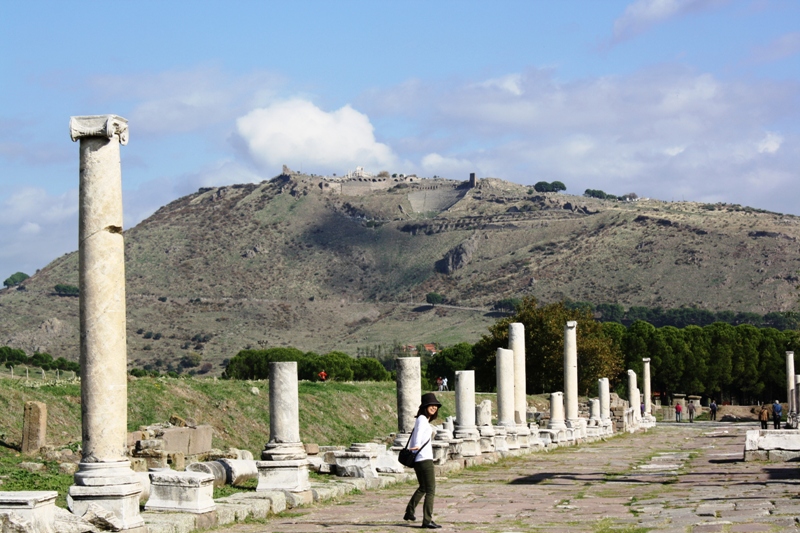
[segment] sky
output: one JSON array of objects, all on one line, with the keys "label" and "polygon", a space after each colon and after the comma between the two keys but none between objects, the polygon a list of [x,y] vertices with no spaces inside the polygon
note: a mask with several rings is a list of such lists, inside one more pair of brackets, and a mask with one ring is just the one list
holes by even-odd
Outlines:
[{"label": "sky", "polygon": [[201,187],[263,181],[279,174],[284,164],[307,173],[338,176],[356,168],[467,180],[470,172],[524,184],[560,180],[572,195],[591,189],[676,201],[729,202],[800,216],[800,2],[790,0],[416,1],[193,1],[81,2],[0,0],[0,280],[18,271],[32,274],[59,256],[77,249],[78,145],[69,139],[69,116],[115,114],[129,119],[130,143],[121,148],[125,228],[133,227],[164,205]]}]

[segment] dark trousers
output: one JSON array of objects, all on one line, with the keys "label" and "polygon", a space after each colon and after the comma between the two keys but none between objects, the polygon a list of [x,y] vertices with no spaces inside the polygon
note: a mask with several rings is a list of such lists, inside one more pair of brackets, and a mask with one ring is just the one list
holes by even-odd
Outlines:
[{"label": "dark trousers", "polygon": [[779,416],[774,416],[773,419],[774,429],[780,429],[781,417]]},{"label": "dark trousers", "polygon": [[761,429],[765,429],[764,430],[768,429],[768,420],[761,420]]},{"label": "dark trousers", "polygon": [[710,420],[716,420],[716,410],[711,410],[710,413]]},{"label": "dark trousers", "polygon": [[415,463],[414,468],[419,483],[419,487],[413,494],[406,508],[406,513],[413,515],[418,504],[424,496],[422,525],[426,525],[432,522],[432,516],[434,504],[435,492],[435,474],[434,465],[432,460],[423,460]]}]

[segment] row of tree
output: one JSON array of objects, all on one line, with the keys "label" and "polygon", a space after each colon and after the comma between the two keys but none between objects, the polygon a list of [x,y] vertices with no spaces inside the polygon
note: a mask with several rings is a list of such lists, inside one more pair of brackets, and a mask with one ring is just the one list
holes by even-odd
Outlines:
[{"label": "row of tree", "polygon": [[544,181],[536,182],[533,187],[536,192],[557,192],[564,191],[567,189],[564,183],[560,181],[554,181],[549,183]]},{"label": "row of tree", "polygon": [[629,325],[638,320],[644,321],[658,327],[671,326],[681,328],[691,325],[703,326],[710,325],[716,322],[722,322],[734,325],[748,324],[758,327],[769,327],[781,330],[798,329],[798,318],[794,313],[776,312],[770,312],[763,315],[751,312],[713,311],[691,307],[665,309],[658,307],[632,306],[626,309],[621,304],[602,304],[594,305],[588,302],[579,302],[565,301],[568,308],[585,308],[592,312],[597,319],[603,322],[618,322]]},{"label": "row of tree", "polygon": [[80,370],[80,366],[78,362],[69,361],[62,357],[55,359],[49,354],[45,353],[35,353],[29,357],[22,349],[15,349],[4,345],[0,349],[0,364],[4,364],[8,368],[15,366],[21,365],[39,368],[46,370],[60,370],[73,371],[79,374]]},{"label": "row of tree", "polygon": [[296,348],[273,348],[261,350],[242,350],[230,360],[223,374],[223,378],[236,379],[269,379],[269,363],[274,362],[297,361],[299,379],[314,381],[318,381],[320,372],[325,371],[328,380],[349,381],[386,381],[392,379],[392,376],[377,359],[369,357],[354,358],[345,353],[335,351],[322,355],[311,352],[304,353]]},{"label": "row of tree", "polygon": [[566,321],[577,320],[579,388],[582,394],[596,394],[597,378],[608,377],[619,392],[624,393],[626,369],[632,369],[641,376],[644,358],[651,358],[651,381],[653,391],[669,397],[673,393],[695,394],[747,404],[761,401],[786,400],[785,352],[800,349],[800,334],[792,330],[780,331],[774,328],[757,328],[748,324],[735,325],[719,322],[701,327],[692,325],[681,328],[666,326],[659,328],[639,319],[629,326],[614,322],[599,323],[588,308],[570,307],[561,302],[540,307],[534,298],[525,298],[514,315],[500,320],[474,345],[464,343],[449,347],[432,356],[425,370],[426,377],[431,380],[440,375],[453,379],[456,370],[475,369],[476,388],[488,392],[496,388],[495,359],[496,348],[508,346],[508,324],[519,321],[525,325],[526,351],[526,387],[529,394],[563,390],[563,334]]},{"label": "row of tree", "polygon": [[635,193],[629,193],[619,196],[607,193],[601,190],[589,189],[585,189],[584,196],[593,198],[613,200],[634,200],[638,198],[638,195]]}]

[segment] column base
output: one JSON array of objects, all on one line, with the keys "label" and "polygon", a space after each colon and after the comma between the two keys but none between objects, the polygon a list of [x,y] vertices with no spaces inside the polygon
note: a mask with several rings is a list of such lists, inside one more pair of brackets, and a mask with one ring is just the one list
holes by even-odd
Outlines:
[{"label": "column base", "polygon": [[307,456],[305,449],[301,441],[294,443],[268,443],[265,447],[261,454],[262,461],[282,461],[305,460]]},{"label": "column base", "polygon": [[11,492],[0,492],[0,512],[11,512],[32,524],[34,531],[45,533],[53,533],[55,525],[55,500],[58,494],[56,491],[15,491]]},{"label": "column base", "polygon": [[284,490],[290,492],[302,492],[310,490],[310,485],[308,471],[308,462],[305,458],[301,460],[267,461],[257,461],[256,465],[258,469],[258,484],[256,490],[258,492],[274,490]]},{"label": "column base", "polygon": [[214,478],[212,474],[196,472],[185,472],[167,471],[165,472],[151,472],[150,477],[151,482],[150,489],[150,497],[145,506],[145,511],[158,511],[183,512],[197,514],[203,514],[213,512],[216,508],[213,498]]},{"label": "column base", "polygon": [[94,486],[71,485],[67,497],[68,509],[77,516],[82,517],[90,511],[95,512],[98,507],[111,515],[107,520],[113,524],[115,530],[122,531],[135,531],[139,528],[144,528],[144,522],[139,512],[139,498],[142,488],[137,484]]}]

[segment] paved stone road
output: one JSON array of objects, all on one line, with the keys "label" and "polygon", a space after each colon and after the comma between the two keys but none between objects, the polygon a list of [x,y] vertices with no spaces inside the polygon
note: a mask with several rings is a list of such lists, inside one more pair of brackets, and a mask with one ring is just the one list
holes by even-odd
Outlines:
[{"label": "paved stone road", "polygon": [[[659,531],[697,533],[724,532],[800,531],[795,517],[800,517],[800,499],[797,494],[800,483],[796,463],[746,463],[741,460],[745,433],[751,426],[704,422],[692,424],[663,424],[645,434],[616,437],[603,442],[509,459],[494,465],[477,467],[437,481],[435,520],[444,526],[442,532],[540,532],[545,533],[622,531],[632,533]],[[413,526],[401,520],[407,499],[416,487],[407,484],[347,497],[339,503],[296,509],[262,523],[241,524],[217,530],[228,533],[283,532],[359,532],[410,531]]]}]

